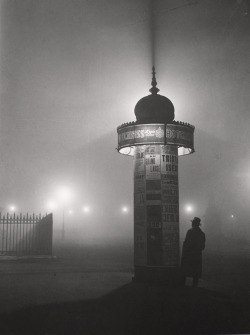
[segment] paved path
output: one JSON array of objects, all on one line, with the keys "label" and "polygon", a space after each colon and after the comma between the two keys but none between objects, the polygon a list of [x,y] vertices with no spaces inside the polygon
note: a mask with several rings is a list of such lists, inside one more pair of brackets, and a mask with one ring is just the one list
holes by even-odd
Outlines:
[{"label": "paved path", "polygon": [[35,262],[18,262],[0,262],[0,313],[34,305],[71,301],[76,301],[99,297],[125,284],[131,282],[132,276],[132,272],[124,264],[119,266],[115,263],[102,262],[93,264],[76,259],[72,260],[68,259],[61,259],[57,260],[47,260]]},{"label": "paved path", "polygon": [[[44,259],[29,261],[12,261],[0,262],[0,313],[25,307],[52,303],[77,301],[100,297],[119,287],[131,282],[133,275],[133,271],[131,257],[121,253],[113,251],[107,253],[100,250],[96,252],[88,252],[82,250],[74,254],[67,253],[53,260]],[[237,287],[238,283],[233,280],[237,274],[242,281],[241,286],[247,281],[247,278],[243,278],[235,271],[233,266],[228,268],[223,272],[220,268],[220,261],[217,269],[221,272],[215,275],[209,273],[200,281],[200,287],[223,293],[229,295],[235,299],[247,299],[246,288],[244,290]],[[221,259],[221,264],[225,264],[225,260]],[[236,262],[235,268],[238,266],[238,262]],[[186,285],[190,285],[189,280]]]}]

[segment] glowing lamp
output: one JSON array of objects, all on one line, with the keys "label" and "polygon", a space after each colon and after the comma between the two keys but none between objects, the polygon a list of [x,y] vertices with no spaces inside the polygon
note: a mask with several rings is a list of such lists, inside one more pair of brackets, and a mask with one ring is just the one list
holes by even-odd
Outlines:
[{"label": "glowing lamp", "polygon": [[90,212],[88,211],[90,210],[88,206],[84,206],[86,207],[83,207],[83,211],[86,213]]},{"label": "glowing lamp", "polygon": [[190,213],[193,211],[193,207],[191,205],[187,205],[186,207],[186,211]]},{"label": "glowing lamp", "polygon": [[17,209],[16,208],[14,205],[10,205],[9,208],[10,211],[13,212]]},{"label": "glowing lamp", "polygon": [[63,187],[62,188],[58,190],[58,195],[59,199],[63,202],[67,202],[71,199],[72,195],[72,194],[71,190],[67,189],[69,188]]},{"label": "glowing lamp", "polygon": [[128,208],[127,207],[123,207],[122,210],[124,213],[128,212]]}]

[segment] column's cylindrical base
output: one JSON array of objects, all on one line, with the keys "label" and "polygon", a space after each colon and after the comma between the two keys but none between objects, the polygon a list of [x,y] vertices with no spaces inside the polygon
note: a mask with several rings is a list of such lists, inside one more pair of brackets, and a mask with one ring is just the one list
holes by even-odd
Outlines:
[{"label": "column's cylindrical base", "polygon": [[134,282],[149,283],[163,284],[175,287],[184,285],[183,284],[183,279],[180,267],[174,267],[142,266],[135,266],[134,271],[134,275],[133,280]]}]

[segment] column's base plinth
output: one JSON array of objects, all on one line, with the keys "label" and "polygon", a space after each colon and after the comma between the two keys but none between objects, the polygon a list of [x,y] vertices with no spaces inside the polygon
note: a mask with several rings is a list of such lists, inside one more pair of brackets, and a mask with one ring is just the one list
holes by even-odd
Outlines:
[{"label": "column's base plinth", "polygon": [[149,283],[162,284],[171,286],[175,287],[182,286],[183,284],[183,278],[181,272],[180,267],[170,267],[150,266],[135,266],[134,273],[133,282],[144,283]]}]

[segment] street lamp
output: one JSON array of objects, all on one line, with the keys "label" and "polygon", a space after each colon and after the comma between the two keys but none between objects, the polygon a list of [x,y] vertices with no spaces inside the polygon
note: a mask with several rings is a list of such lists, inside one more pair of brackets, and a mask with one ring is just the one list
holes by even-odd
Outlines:
[{"label": "street lamp", "polygon": [[10,212],[15,212],[16,210],[16,206],[14,205],[10,205],[9,208]]},{"label": "street lamp", "polygon": [[58,196],[60,200],[64,203],[68,202],[71,198],[72,197],[72,193],[71,190],[65,187],[63,187],[59,189],[58,192]]},{"label": "street lamp", "polygon": [[57,204],[54,200],[50,200],[48,201],[46,206],[49,211],[52,211],[56,209],[57,208]]},{"label": "street lamp", "polygon": [[86,213],[87,213],[91,210],[90,209],[88,206],[84,206],[83,208],[83,212]]},{"label": "street lamp", "polygon": [[126,213],[128,212],[128,209],[125,205],[122,209],[123,212]]},{"label": "street lamp", "polygon": [[66,239],[65,238],[65,204],[71,199],[72,195],[72,194],[71,190],[65,187],[63,187],[58,190],[58,195],[60,202],[61,200],[62,206],[62,210],[63,208],[62,215],[62,240]]},{"label": "street lamp", "polygon": [[193,212],[193,206],[188,204],[188,206],[187,204],[185,208],[186,212],[191,213]]}]

